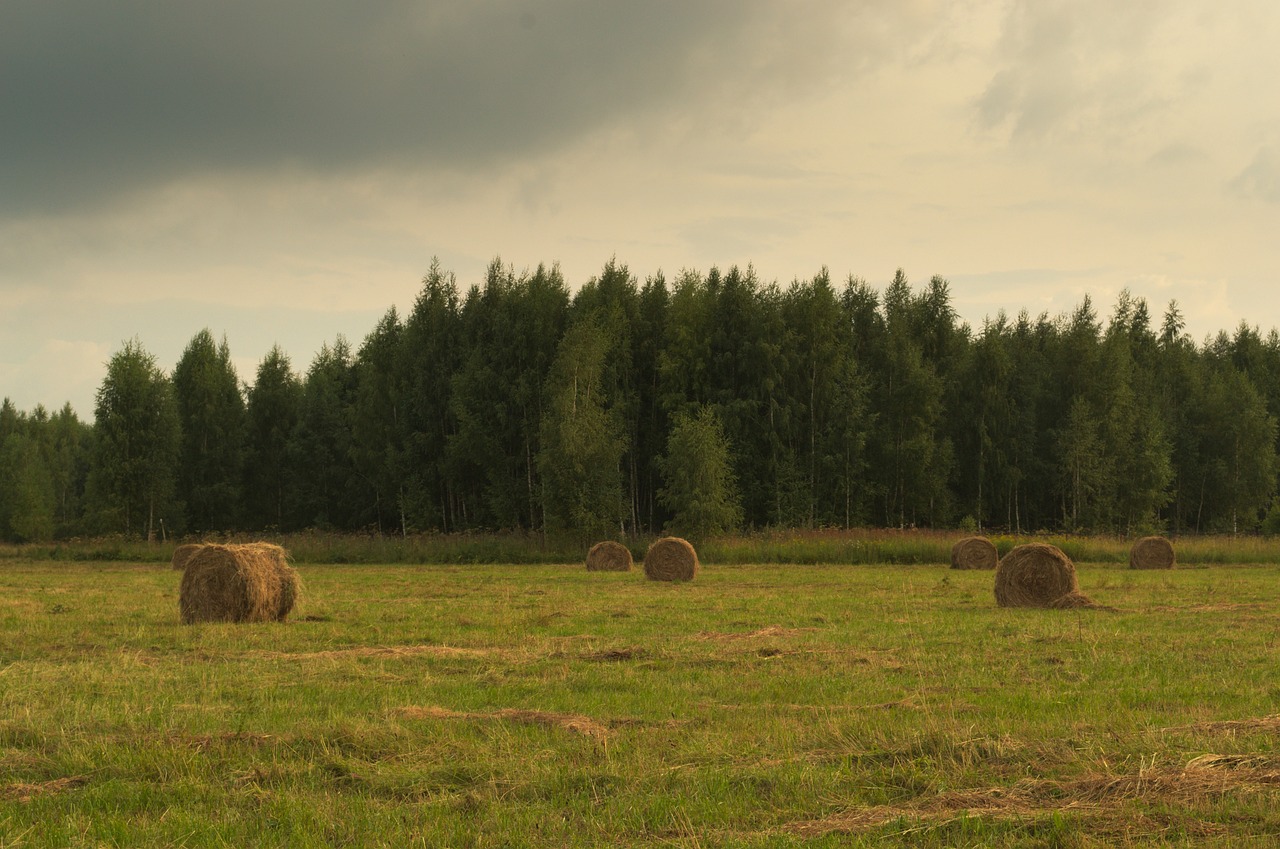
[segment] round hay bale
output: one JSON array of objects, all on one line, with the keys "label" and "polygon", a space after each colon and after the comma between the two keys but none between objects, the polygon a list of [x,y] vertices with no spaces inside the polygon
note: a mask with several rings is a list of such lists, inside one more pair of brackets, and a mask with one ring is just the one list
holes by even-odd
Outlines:
[{"label": "round hay bale", "polygon": [[1052,607],[1055,601],[1079,590],[1074,564],[1058,547],[1048,544],[1032,543],[1017,546],[1001,559],[996,567],[994,588],[997,604],[1002,607],[1026,607],[1045,608]]},{"label": "round hay bale", "polygon": [[953,546],[951,552],[951,568],[965,570],[988,569],[995,569],[999,559],[997,550],[994,544],[984,537],[969,537],[957,541]]},{"label": "round hay bale", "polygon": [[593,545],[588,552],[585,561],[587,571],[630,571],[633,566],[633,558],[629,549],[624,545],[615,541],[606,540]]},{"label": "round hay bale", "polygon": [[296,601],[299,589],[297,574],[288,563],[284,548],[270,544],[257,543],[242,545],[203,545],[188,559],[181,584],[179,601],[181,620],[187,624],[198,622],[252,622],[284,620]]},{"label": "round hay bale", "polygon": [[644,558],[643,565],[646,576],[649,580],[670,581],[690,581],[695,577],[699,563],[695,549],[687,540],[676,537],[666,537],[655,541],[649,548]]},{"label": "round hay bale", "polygon": [[1176,558],[1172,544],[1168,539],[1158,536],[1149,536],[1138,540],[1131,549],[1129,563],[1130,569],[1170,569],[1175,566]]},{"label": "round hay bale", "polygon": [[287,550],[276,544],[257,542],[230,547],[234,548],[253,549],[252,555],[264,559],[276,572],[280,579],[280,597],[275,617],[277,621],[284,621],[295,606],[301,594],[301,578],[291,564]]},{"label": "round hay bale", "polygon": [[187,562],[193,554],[201,548],[203,544],[184,544],[178,546],[175,550],[172,557],[171,564],[173,570],[180,570],[185,569]]}]

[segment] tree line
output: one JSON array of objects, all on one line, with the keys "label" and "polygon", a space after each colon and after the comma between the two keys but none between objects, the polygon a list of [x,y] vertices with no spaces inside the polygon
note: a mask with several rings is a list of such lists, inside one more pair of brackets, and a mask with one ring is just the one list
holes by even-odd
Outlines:
[{"label": "tree line", "polygon": [[751,268],[639,279],[615,260],[573,293],[556,266],[519,273],[495,259],[481,283],[461,291],[454,276],[434,262],[407,317],[390,308],[355,351],[342,336],[324,345],[301,374],[277,345],[260,362],[252,383],[241,382],[224,341],[200,330],[168,374],[135,338],[110,358],[89,425],[72,410],[19,412],[6,398],[0,410],[0,534],[13,542],[109,533],[140,535],[317,529],[399,534],[507,529],[598,537],[673,531],[695,535],[746,528],[879,526],[1140,533],[1243,532],[1277,526],[1277,419],[1280,415],[1280,337],[1245,324],[1196,344],[1173,301],[1157,323],[1144,300],[1123,291],[1104,321],[1089,297],[1061,316],[998,313],[977,329],[959,320],[940,276],[915,290],[900,270],[881,291],[854,276],[837,285],[826,271],[786,286],[760,282]]}]

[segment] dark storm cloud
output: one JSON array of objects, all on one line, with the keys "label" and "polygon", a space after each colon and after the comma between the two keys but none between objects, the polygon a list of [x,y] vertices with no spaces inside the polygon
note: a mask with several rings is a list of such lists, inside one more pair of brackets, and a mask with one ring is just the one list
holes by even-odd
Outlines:
[{"label": "dark storm cloud", "polygon": [[524,152],[546,149],[602,125],[664,103],[696,103],[699,92],[748,91],[825,52],[821,42],[839,3],[816,2],[784,8],[767,0],[649,0],[617,3],[594,0],[541,0],[534,2],[396,0],[359,4],[343,0],[174,3],[137,0],[6,0],[0,8],[0,205],[9,214],[56,210],[194,172],[296,166],[323,171],[410,161],[469,169]]}]

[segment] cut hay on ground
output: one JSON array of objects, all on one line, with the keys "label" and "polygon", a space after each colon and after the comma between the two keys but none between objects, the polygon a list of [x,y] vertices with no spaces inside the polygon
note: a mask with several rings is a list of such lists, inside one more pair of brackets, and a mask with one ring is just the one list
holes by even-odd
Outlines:
[{"label": "cut hay on ground", "polygon": [[191,556],[203,546],[203,544],[184,544],[178,546],[174,551],[171,562],[173,570],[183,570]]},{"label": "cut hay on ground", "polygon": [[668,581],[690,581],[695,577],[699,564],[695,549],[688,541],[677,537],[667,537],[655,541],[647,551],[643,564],[646,577],[651,580]]},{"label": "cut hay on ground", "polygon": [[1174,549],[1170,541],[1164,537],[1156,536],[1149,536],[1138,540],[1131,549],[1129,563],[1131,569],[1169,569],[1174,567],[1176,561]]},{"label": "cut hay on ground", "polygon": [[586,557],[586,571],[611,571],[620,572],[631,571],[633,564],[633,560],[630,550],[624,545],[615,541],[603,541],[592,546]]},{"label": "cut hay on ground", "polygon": [[996,546],[984,537],[969,537],[957,541],[953,546],[951,552],[951,568],[964,570],[995,569],[999,560]]},{"label": "cut hay on ground", "polygon": [[1001,559],[996,569],[994,590],[998,605],[1002,607],[1052,608],[1060,599],[1066,607],[1083,607],[1093,604],[1079,590],[1074,564],[1058,547],[1048,544],[1033,543],[1017,546]]},{"label": "cut hay on ground", "polygon": [[241,545],[204,545],[187,562],[180,590],[180,613],[183,623],[283,621],[295,606],[300,589],[300,582],[296,571],[289,565],[287,552],[280,546],[267,543],[253,543]]}]

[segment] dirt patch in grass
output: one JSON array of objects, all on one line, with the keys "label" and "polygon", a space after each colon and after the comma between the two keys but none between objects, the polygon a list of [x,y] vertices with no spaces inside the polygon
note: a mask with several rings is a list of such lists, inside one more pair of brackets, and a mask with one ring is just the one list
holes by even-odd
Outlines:
[{"label": "dirt patch in grass", "polygon": [[582,715],[518,709],[505,709],[483,712],[460,712],[436,706],[406,706],[391,711],[394,715],[410,719],[461,720],[495,720],[560,729],[602,741],[608,738],[609,730],[605,725],[591,718]]},{"label": "dirt patch in grass", "polygon": [[967,817],[1001,820],[1018,820],[1063,813],[1075,813],[1104,820],[1122,814],[1125,820],[1131,820],[1130,803],[1139,801],[1147,805],[1198,803],[1224,796],[1271,791],[1280,786],[1280,758],[1267,755],[1224,755],[1206,754],[1192,760],[1183,767],[1155,767],[1124,775],[1100,775],[1068,780],[1026,780],[1009,787],[995,787],[945,793],[915,800],[901,805],[881,805],[844,811],[821,819],[793,823],[784,830],[805,837],[817,837],[833,833],[855,833],[871,830],[900,819],[934,825]]},{"label": "dirt patch in grass", "polygon": [[625,648],[599,651],[587,653],[582,656],[585,660],[601,662],[619,662],[649,658],[649,651],[642,647],[627,647]]},{"label": "dirt patch in grass", "polygon": [[23,803],[29,803],[36,797],[60,793],[65,791],[88,783],[89,777],[85,775],[60,778],[38,783],[16,783],[0,787],[0,799],[13,800]]}]

